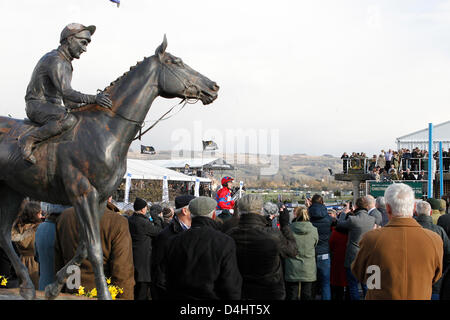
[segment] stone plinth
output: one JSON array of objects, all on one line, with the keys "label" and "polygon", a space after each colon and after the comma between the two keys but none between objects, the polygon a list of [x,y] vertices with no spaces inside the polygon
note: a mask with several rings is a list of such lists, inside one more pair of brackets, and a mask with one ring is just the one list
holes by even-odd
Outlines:
[{"label": "stone plinth", "polygon": [[[19,292],[19,288],[8,289],[4,289],[0,288],[0,300],[24,300],[20,294]],[[66,294],[62,293],[54,300],[95,300],[97,299],[92,299],[87,297],[77,296],[70,294]],[[41,291],[36,291],[36,300],[47,300],[45,297],[45,292]]]}]

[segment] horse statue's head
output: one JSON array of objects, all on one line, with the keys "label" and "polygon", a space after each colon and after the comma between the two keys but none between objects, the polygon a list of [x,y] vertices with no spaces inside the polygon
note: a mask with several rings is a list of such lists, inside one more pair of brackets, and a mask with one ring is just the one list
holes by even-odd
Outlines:
[{"label": "horse statue's head", "polygon": [[210,104],[217,98],[219,87],[216,83],[194,70],[183,62],[180,58],[174,56],[166,51],[167,45],[167,39],[164,34],[164,39],[161,45],[155,50],[155,55],[161,64],[159,75],[159,92],[160,96],[167,98],[197,99],[202,101],[204,105]]}]

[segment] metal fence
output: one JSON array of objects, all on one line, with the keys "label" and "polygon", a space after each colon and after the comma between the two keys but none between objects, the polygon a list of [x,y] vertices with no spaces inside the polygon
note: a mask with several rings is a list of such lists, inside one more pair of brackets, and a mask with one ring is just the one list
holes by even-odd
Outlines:
[{"label": "metal fence", "polygon": [[[379,166],[378,161],[373,161],[373,158],[343,158],[343,173],[370,173],[374,167]],[[402,158],[396,170],[400,170],[406,171],[406,169],[410,169],[411,172],[417,174],[423,170],[424,172],[428,172],[428,158]],[[450,157],[443,157],[443,172],[450,172]],[[436,171],[439,171],[439,163],[438,159],[433,159],[434,163],[434,167]]]}]

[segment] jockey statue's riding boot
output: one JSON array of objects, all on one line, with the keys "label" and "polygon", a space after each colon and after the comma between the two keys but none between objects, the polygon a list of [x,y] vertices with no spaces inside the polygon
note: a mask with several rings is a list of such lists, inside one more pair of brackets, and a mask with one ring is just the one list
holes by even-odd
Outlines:
[{"label": "jockey statue's riding boot", "polygon": [[19,140],[19,145],[21,148],[23,159],[33,164],[36,164],[36,159],[32,153],[35,143],[41,142],[46,140],[54,136],[58,135],[72,127],[76,123],[76,118],[70,114],[66,114],[64,118],[59,120],[52,120],[48,122],[44,125],[38,128],[33,130],[29,133],[23,136]]}]

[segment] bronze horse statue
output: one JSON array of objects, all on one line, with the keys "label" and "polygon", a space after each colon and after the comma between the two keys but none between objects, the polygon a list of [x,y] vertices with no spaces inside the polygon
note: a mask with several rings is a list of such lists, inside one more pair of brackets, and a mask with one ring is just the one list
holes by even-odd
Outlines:
[{"label": "bronze horse statue", "polygon": [[72,129],[37,145],[33,153],[38,162],[34,165],[23,160],[16,137],[33,128],[33,124],[25,121],[0,116],[0,244],[10,260],[20,280],[20,294],[26,299],[35,299],[35,290],[26,268],[20,261],[11,244],[11,228],[22,202],[27,196],[33,199],[57,204],[72,205],[75,209],[80,228],[80,239],[76,253],[72,260],[56,274],[56,281],[45,288],[46,298],[53,299],[59,294],[68,275],[67,270],[70,265],[79,265],[86,258],[90,261],[94,270],[98,299],[112,299],[105,280],[99,225],[108,198],[116,190],[126,171],[126,158],[131,143],[138,133],[154,99],[159,96],[166,98],[199,99],[205,105],[212,103],[217,97],[219,87],[215,83],[183,63],[181,59],[166,52],[167,40],[165,36],[163,42],[156,50],[155,55],[145,58],[105,89],[113,103],[111,109],[101,107],[95,104],[83,106],[72,113],[77,116],[77,123]]}]

